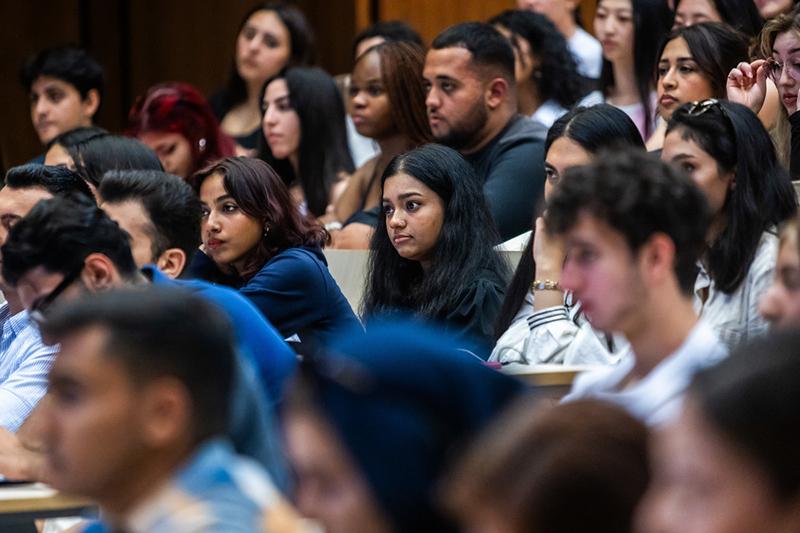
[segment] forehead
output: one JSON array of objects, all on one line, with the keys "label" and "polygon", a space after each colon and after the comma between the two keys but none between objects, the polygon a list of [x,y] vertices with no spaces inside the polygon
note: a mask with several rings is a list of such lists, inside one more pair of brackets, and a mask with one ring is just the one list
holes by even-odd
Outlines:
[{"label": "forehead", "polygon": [[559,169],[564,169],[574,166],[589,164],[593,156],[579,144],[573,140],[567,137],[562,137],[553,142],[546,155],[546,163],[547,163]]},{"label": "forehead", "polygon": [[677,128],[667,134],[664,141],[662,152],[662,160],[671,160],[675,155],[684,154],[700,157],[711,157],[693,140],[689,138],[685,138],[682,128]]},{"label": "forehead", "polygon": [[59,339],[60,349],[51,369],[50,376],[51,383],[66,379],[73,382],[79,382],[99,386],[111,386],[125,380],[125,372],[122,363],[112,357],[108,357],[108,333],[106,329],[98,325],[82,328],[68,334]]},{"label": "forehead", "polygon": [[425,78],[433,78],[439,76],[445,76],[458,80],[473,79],[478,80],[478,75],[472,64],[472,55],[466,48],[458,46],[455,46],[446,48],[429,50],[426,56],[424,71]]},{"label": "forehead", "polygon": [[587,211],[584,210],[579,212],[576,223],[565,235],[565,240],[569,246],[591,246],[606,249],[610,252],[617,252],[629,257],[631,254],[625,238],[623,234],[610,226],[607,222],[598,218]]},{"label": "forehead", "polygon": [[713,3],[709,0],[682,0],[677,8],[678,12],[685,13],[711,14],[716,13],[716,9]]},{"label": "forehead", "polygon": [[352,75],[354,79],[363,80],[381,78],[381,64],[379,54],[375,51],[371,51],[360,57],[356,64]]},{"label": "forehead", "polygon": [[175,143],[179,142],[184,139],[182,134],[175,132],[153,131],[146,131],[148,132],[143,132],[138,135],[138,139],[145,144],[152,148],[152,147]]},{"label": "forehead", "polygon": [[778,34],[776,37],[773,46],[773,53],[784,56],[794,52],[800,49],[800,37],[795,31],[788,31]]},{"label": "forehead", "polygon": [[269,101],[289,95],[289,91],[288,86],[284,78],[278,78],[269,83],[264,93],[264,100]]},{"label": "forehead", "polygon": [[598,7],[604,8],[608,10],[632,10],[633,6],[631,0],[599,0]]},{"label": "forehead", "polygon": [[124,230],[130,234],[134,231],[143,229],[143,225],[149,224],[151,222],[148,214],[141,202],[136,200],[128,200],[123,202],[115,203],[104,202],[100,206],[112,220],[113,220]]},{"label": "forehead", "polygon": [[280,38],[288,40],[289,36],[288,29],[278,15],[274,11],[268,10],[259,10],[251,15],[246,21],[245,26],[251,26],[259,31],[272,34]]},{"label": "forehead", "polygon": [[213,173],[204,180],[200,188],[200,196],[203,202],[212,202],[221,196],[227,195],[228,194],[224,187],[223,177],[218,173]]},{"label": "forehead", "polygon": [[417,192],[424,196],[431,195],[436,195],[436,193],[424,183],[420,180],[404,172],[399,172],[386,179],[383,190],[383,196],[387,199],[393,199],[401,195],[412,192]]},{"label": "forehead", "polygon": [[686,41],[683,37],[678,37],[671,40],[666,44],[662,53],[662,59],[669,57],[693,57]]},{"label": "forehead", "polygon": [[31,91],[35,93],[44,92],[48,90],[60,90],[64,92],[78,92],[76,88],[70,83],[64,80],[63,80],[49,76],[41,75],[31,84]]},{"label": "forehead", "polygon": [[0,189],[0,216],[7,215],[14,215],[24,217],[39,201],[52,198],[54,196],[43,188],[38,187],[22,188],[13,188],[6,186]]}]

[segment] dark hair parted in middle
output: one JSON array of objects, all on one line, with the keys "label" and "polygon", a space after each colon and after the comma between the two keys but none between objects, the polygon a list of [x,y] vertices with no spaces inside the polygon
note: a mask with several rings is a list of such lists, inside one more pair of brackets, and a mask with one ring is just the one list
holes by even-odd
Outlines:
[{"label": "dark hair parted in middle", "polygon": [[603,153],[589,165],[568,169],[549,203],[545,219],[548,230],[555,234],[565,234],[577,224],[581,214],[585,213],[608,225],[625,239],[631,251],[635,254],[655,233],[663,233],[673,241],[675,249],[675,262],[674,269],[680,289],[687,294],[691,294],[697,274],[696,264],[705,246],[705,237],[710,218],[709,209],[704,195],[686,175],[643,151],[632,149],[621,149],[615,152]]},{"label": "dark hair parted in middle", "polygon": [[99,185],[105,173],[111,170],[163,170],[161,163],[154,151],[139,141],[128,137],[112,135],[97,135],[89,138],[84,142],[65,147],[76,167],[76,172],[82,176],[86,181],[95,187]]},{"label": "dark hair parted in middle", "polygon": [[[635,124],[626,113],[613,105],[603,103],[588,107],[578,107],[559,118],[549,129],[545,142],[545,156],[554,142],[561,138],[568,138],[593,155],[603,150],[623,146],[638,148],[644,151],[645,145]],[[499,339],[510,326],[530,289],[530,285],[534,278],[536,266],[533,259],[534,234],[533,232],[522,255],[506,292],[506,296],[498,316],[495,328],[495,338]]]},{"label": "dark hair parted in middle", "polygon": [[404,135],[416,146],[432,141],[432,137],[425,106],[426,95],[421,76],[425,61],[425,49],[414,43],[397,41],[383,43],[372,47],[363,53],[356,62],[363,60],[372,52],[378,54],[381,71],[381,80],[389,100],[389,110],[392,122],[400,133]]},{"label": "dark hair parted in middle", "polygon": [[90,199],[83,196],[74,195],[69,197],[58,197],[38,202],[27,215],[13,226],[2,248],[2,273],[5,280],[14,285],[29,271],[40,266],[49,272],[70,275],[82,267],[85,259],[92,253],[100,253],[108,257],[125,279],[132,279],[138,272],[130,248],[128,234]]},{"label": "dark hair parted in middle", "polygon": [[247,281],[262,268],[268,260],[285,249],[302,246],[322,247],[329,238],[325,229],[302,215],[290,194],[288,189],[276,172],[265,162],[257,159],[244,157],[230,157],[203,169],[194,177],[194,188],[198,194],[203,182],[214,173],[222,176],[224,189],[234,200],[244,213],[270,228],[268,236],[260,240],[256,247],[251,251],[247,266],[239,275]]},{"label": "dark hair parted in middle", "polygon": [[431,48],[435,50],[454,47],[462,47],[469,51],[472,57],[472,61],[476,66],[495,70],[500,74],[513,86],[515,78],[515,62],[513,50],[507,39],[489,24],[478,22],[466,22],[449,27],[439,34],[432,43]]},{"label": "dark hair parted in middle", "polygon": [[[727,77],[731,70],[743,61],[748,61],[748,41],[745,35],[725,24],[712,22],[682,27],[678,27],[669,34],[663,42],[657,54],[657,62],[661,57],[668,43],[673,40],[680,38],[684,39],[691,54],[692,59],[702,75],[706,77],[710,84],[715,98],[726,98],[726,89]],[[661,75],[661,70],[658,66],[656,74]]]},{"label": "dark hair parted in middle", "polygon": [[508,267],[504,260],[494,251],[493,246],[498,239],[491,214],[485,202],[480,182],[473,169],[458,152],[450,148],[435,144],[429,144],[393,158],[382,176],[382,188],[388,179],[399,173],[404,173],[420,181],[440,197],[444,206],[444,219],[428,270],[424,273],[420,263],[400,256],[388,236],[386,217],[380,216],[371,244],[371,251],[368,269],[370,273],[363,305],[363,314],[367,316],[405,309],[424,316],[435,317],[451,308],[458,299],[466,284],[478,278],[480,273],[492,273],[504,287]]},{"label": "dark hair parted in middle", "polygon": [[[272,154],[262,132],[259,141],[259,157],[271,165],[289,186],[297,182],[301,185],[309,211],[316,216],[323,216],[330,201],[330,190],[342,171],[350,173],[355,169],[347,142],[344,104],[340,93],[332,77],[320,68],[290,67],[266,82],[260,96],[261,103],[268,84],[278,79],[284,79],[288,88],[290,105],[297,114],[300,122],[299,168],[295,171],[287,161],[279,161]],[[264,111],[262,107],[262,120]]]},{"label": "dark hair parted in middle", "polygon": [[161,171],[147,171],[126,170],[109,172],[105,175],[98,190],[99,195],[104,203],[116,204],[131,201],[140,203],[149,219],[145,225],[152,242],[152,256],[155,260],[169,248],[178,248],[185,252],[188,261],[192,258],[200,242],[200,232],[202,213],[202,207],[199,199],[189,184],[181,178]]},{"label": "dark hair parted in middle", "polygon": [[701,113],[690,113],[692,104],[683,105],[674,112],[667,128],[667,134],[678,129],[682,138],[694,142],[714,159],[722,172],[734,172],[736,186],[729,188],[723,209],[725,226],[706,251],[705,260],[710,275],[718,289],[729,294],[736,290],[745,279],[756,254],[763,232],[775,231],[778,225],[793,216],[797,210],[797,202],[792,184],[787,171],[779,163],[770,137],[755,114],[745,106],[727,101],[720,101]]}]

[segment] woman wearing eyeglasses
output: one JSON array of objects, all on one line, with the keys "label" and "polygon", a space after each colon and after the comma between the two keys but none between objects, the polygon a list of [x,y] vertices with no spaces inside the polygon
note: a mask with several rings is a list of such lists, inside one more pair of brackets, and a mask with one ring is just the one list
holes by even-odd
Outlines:
[{"label": "woman wearing eyeglasses", "polygon": [[763,59],[759,59],[750,63],[740,63],[728,76],[727,89],[728,99],[745,105],[755,112],[759,112],[764,104],[767,90],[767,78],[771,79],[777,87],[784,113],[780,113],[777,123],[770,132],[775,142],[780,160],[786,164],[791,163],[792,177],[797,180],[800,175],[800,115],[796,114],[798,107],[798,91],[800,91],[800,11],[778,16],[765,24],[759,37],[759,53]]},{"label": "woman wearing eyeglasses", "polygon": [[674,112],[668,125],[661,158],[685,170],[705,194],[713,215],[706,240],[707,246],[700,263],[694,290],[695,309],[729,347],[750,339],[766,331],[767,323],[758,311],[758,302],[770,284],[776,263],[778,243],[776,227],[796,213],[797,203],[790,179],[777,159],[771,139],[755,114],[742,105],[712,99],[683,105]]}]

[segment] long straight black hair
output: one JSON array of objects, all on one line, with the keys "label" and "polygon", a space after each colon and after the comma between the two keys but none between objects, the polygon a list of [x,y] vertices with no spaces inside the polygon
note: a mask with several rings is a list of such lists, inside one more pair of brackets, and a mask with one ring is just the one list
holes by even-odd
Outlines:
[{"label": "long straight black hair", "polygon": [[382,189],[387,179],[401,172],[413,177],[434,191],[444,203],[444,220],[428,271],[424,273],[419,262],[402,258],[392,244],[387,233],[386,216],[381,216],[371,242],[367,287],[362,310],[363,317],[399,310],[409,310],[425,317],[436,317],[452,308],[466,287],[479,278],[493,275],[502,286],[507,279],[508,267],[505,261],[493,248],[497,235],[491,214],[485,201],[480,181],[472,168],[459,153],[452,149],[438,144],[428,144],[394,158],[381,177]]},{"label": "long straight black hair", "polygon": [[299,168],[296,173],[287,161],[276,160],[261,132],[259,142],[259,158],[265,161],[276,170],[287,185],[291,186],[296,180],[301,185],[309,212],[318,217],[324,214],[329,203],[330,191],[340,172],[353,173],[354,166],[347,142],[344,104],[335,82],[331,76],[318,67],[290,67],[266,82],[261,92],[261,102],[267,86],[277,79],[284,79],[287,85],[290,104],[297,114],[300,122]]},{"label": "long straight black hair", "polygon": [[777,231],[777,226],[797,213],[797,201],[789,175],[779,162],[771,138],[756,115],[745,106],[727,101],[720,101],[703,112],[690,114],[691,104],[687,104],[675,110],[667,128],[667,134],[677,130],[683,139],[691,140],[714,159],[722,172],[734,172],[735,187],[730,188],[723,207],[725,226],[706,251],[704,260],[711,278],[718,289],[729,294],[735,291],[745,279],[756,254],[762,235],[766,231]]},{"label": "long straight black hair", "polygon": [[[672,25],[673,17],[665,0],[631,0],[633,15],[634,34],[633,41],[634,70],[639,98],[644,108],[645,116],[645,137],[649,137],[653,133],[652,129],[654,114],[650,99],[651,92],[654,88],[656,67],[658,59],[657,51]],[[607,97],[611,89],[615,84],[612,64],[604,58],[600,81],[600,85],[603,95]]]}]

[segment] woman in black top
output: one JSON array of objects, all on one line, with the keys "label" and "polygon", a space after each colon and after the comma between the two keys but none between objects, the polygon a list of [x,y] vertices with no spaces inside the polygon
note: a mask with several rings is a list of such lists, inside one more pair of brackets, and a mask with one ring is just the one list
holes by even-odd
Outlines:
[{"label": "woman in black top", "polygon": [[369,276],[363,308],[368,328],[370,317],[395,312],[407,312],[442,323],[446,328],[479,343],[479,354],[485,358],[492,343],[492,326],[503,299],[508,273],[508,266],[492,247],[497,238],[491,215],[485,202],[479,180],[469,164],[455,150],[434,144],[428,144],[393,159],[381,177],[383,212],[372,240],[369,267]]}]

